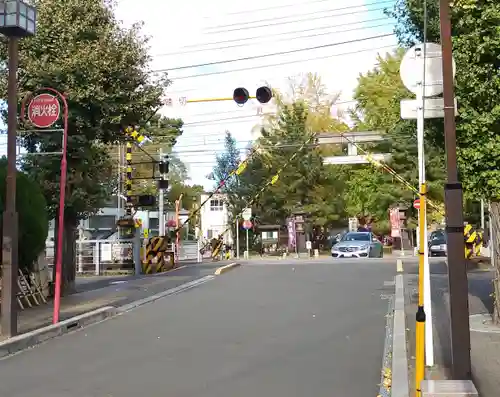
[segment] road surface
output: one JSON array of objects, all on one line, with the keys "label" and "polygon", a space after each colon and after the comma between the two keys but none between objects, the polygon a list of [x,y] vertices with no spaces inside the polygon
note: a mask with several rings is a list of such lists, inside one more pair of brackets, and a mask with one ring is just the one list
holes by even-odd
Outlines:
[{"label": "road surface", "polygon": [[392,280],[396,269],[394,261],[380,260],[334,260],[328,259],[307,263],[272,262],[245,265],[186,292],[157,301],[104,322],[50,341],[37,347],[0,361],[0,395],[12,397],[119,397],[145,396],[152,397],[287,397],[376,396],[379,388],[387,309],[387,302],[380,297],[387,292],[383,282]]}]

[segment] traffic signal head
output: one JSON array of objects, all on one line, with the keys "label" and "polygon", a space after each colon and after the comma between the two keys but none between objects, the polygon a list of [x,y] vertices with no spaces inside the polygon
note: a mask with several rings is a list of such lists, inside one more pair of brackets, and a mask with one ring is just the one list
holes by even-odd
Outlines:
[{"label": "traffic signal head", "polygon": [[233,94],[233,98],[235,102],[239,105],[243,105],[244,104],[248,101],[249,97],[249,91],[244,88],[240,87],[235,89]]},{"label": "traffic signal head", "polygon": [[264,104],[269,102],[271,100],[272,96],[272,91],[269,87],[265,86],[264,86],[257,88],[256,94],[256,98],[259,102]]},{"label": "traffic signal head", "polygon": [[169,162],[166,158],[159,163],[159,172],[162,174],[168,174],[169,172]]}]

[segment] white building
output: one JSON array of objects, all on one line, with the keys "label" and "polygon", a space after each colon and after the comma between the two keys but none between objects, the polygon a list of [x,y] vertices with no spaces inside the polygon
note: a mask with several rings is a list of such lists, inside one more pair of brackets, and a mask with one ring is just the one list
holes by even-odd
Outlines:
[{"label": "white building", "polygon": [[[222,194],[215,194],[200,210],[201,235],[204,240],[209,240],[217,237],[220,233],[224,233],[224,242],[231,244],[232,242],[231,230],[227,230],[229,227],[229,213],[227,205],[226,195]],[[201,195],[201,203],[208,199],[211,193],[205,193]]]}]

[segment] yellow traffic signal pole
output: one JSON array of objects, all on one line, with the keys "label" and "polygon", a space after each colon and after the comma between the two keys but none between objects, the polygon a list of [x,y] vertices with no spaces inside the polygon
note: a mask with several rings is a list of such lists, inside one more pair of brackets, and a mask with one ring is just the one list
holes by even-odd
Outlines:
[{"label": "yellow traffic signal pole", "polygon": [[419,251],[418,303],[418,308],[416,314],[416,332],[415,377],[416,397],[421,397],[421,383],[425,375],[425,325],[426,317],[424,309],[424,265],[425,255],[424,244],[426,244],[425,235],[426,203],[426,186],[424,182],[420,187],[420,207],[419,230]]}]

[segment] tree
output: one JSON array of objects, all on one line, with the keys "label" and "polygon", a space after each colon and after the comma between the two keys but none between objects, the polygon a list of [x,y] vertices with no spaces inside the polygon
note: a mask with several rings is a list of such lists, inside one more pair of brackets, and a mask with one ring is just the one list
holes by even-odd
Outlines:
[{"label": "tree", "polygon": [[[31,271],[34,263],[37,259],[39,255],[44,249],[48,231],[48,215],[46,202],[39,184],[33,180],[25,173],[18,172],[16,180],[17,185],[16,198],[16,206],[18,217],[18,237],[19,243],[18,250],[19,266],[22,270],[26,269]],[[5,209],[5,204],[7,165],[7,159],[3,156],[0,160],[0,221],[3,226],[3,213]]]},{"label": "tree", "polygon": [[[235,139],[229,131],[226,130],[224,142],[224,152],[221,154],[216,156],[216,165],[213,170],[213,178],[217,187],[218,185],[228,177],[228,175],[238,167],[241,161],[240,151],[237,147],[237,143]],[[237,178],[229,178],[224,184],[224,186],[220,189],[221,193],[232,195],[237,185]]]},{"label": "tree", "polygon": [[[500,2],[493,0],[458,0],[453,3],[451,8],[453,52],[456,64],[456,78],[455,93],[459,107],[456,127],[459,171],[465,197],[477,199],[482,198],[490,200],[492,209],[491,221],[498,233],[500,229],[500,138],[500,122],[500,80],[498,76],[498,59],[500,59],[500,34],[498,30],[498,21],[500,17]],[[391,12],[398,21],[399,38],[402,43],[411,44],[415,41],[421,41],[423,36],[422,4],[415,0],[404,1],[400,0]],[[439,17],[437,5],[430,2],[427,41],[439,42]],[[500,263],[500,250],[497,246],[494,252],[496,263]],[[442,134],[435,134],[434,140],[443,143]],[[497,296],[496,305],[497,321],[500,303]],[[496,290],[500,291],[500,282],[496,280],[497,286]]]},{"label": "tree", "polygon": [[[393,53],[378,57],[378,66],[364,74],[360,75],[354,94],[357,104],[351,115],[356,123],[355,129],[379,130],[386,134],[387,142],[379,145],[373,145],[367,149],[371,151],[391,153],[391,160],[387,163],[395,172],[413,186],[418,188],[417,142],[415,121],[400,120],[400,101],[411,97],[411,93],[402,84],[399,74],[399,66],[405,50],[399,49]],[[346,194],[348,202],[349,214],[353,216],[360,212],[365,216],[372,216],[381,221],[387,219],[390,206],[399,203],[404,203],[410,208],[416,194],[381,168],[376,169],[377,175],[373,174],[373,165],[353,167]],[[425,145],[426,159],[426,178],[429,191],[429,197],[438,203],[443,201],[444,159],[443,150],[436,146],[435,142],[426,140]],[[440,126],[426,121],[426,136],[433,134]],[[436,217],[431,206],[429,207],[430,218]]]},{"label": "tree", "polygon": [[[37,0],[37,34],[20,42],[20,54],[19,87],[21,94],[47,86],[53,87],[66,95],[69,106],[68,171],[67,197],[64,224],[66,243],[63,276],[64,287],[73,287],[75,272],[74,247],[75,232],[78,220],[96,212],[108,199],[115,187],[108,145],[124,140],[123,128],[127,126],[140,124],[148,119],[161,105],[162,94],[169,82],[164,75],[154,79],[147,68],[149,61],[147,39],[141,36],[139,24],[125,30],[116,19],[112,2],[105,0]],[[42,188],[48,204],[50,217],[54,218],[58,204],[60,165],[60,159],[54,156],[29,156],[23,165],[24,169],[37,180],[44,181]],[[24,147],[31,153],[39,151],[59,152],[61,144],[61,133],[43,134],[26,133],[24,137]],[[0,57],[4,64],[0,81],[4,92],[6,79],[6,47],[3,39]],[[54,128],[62,128],[60,121]]]}]

